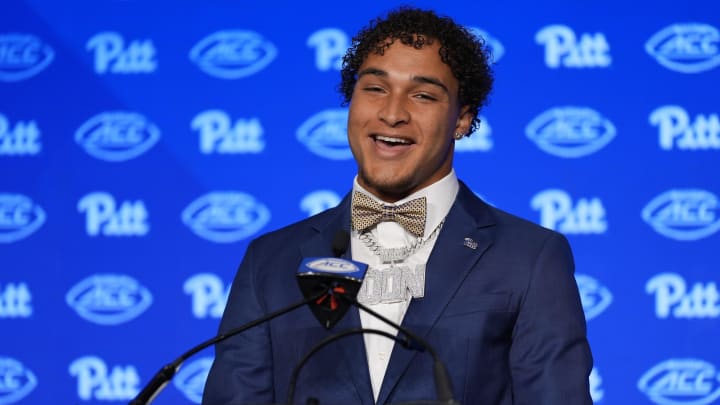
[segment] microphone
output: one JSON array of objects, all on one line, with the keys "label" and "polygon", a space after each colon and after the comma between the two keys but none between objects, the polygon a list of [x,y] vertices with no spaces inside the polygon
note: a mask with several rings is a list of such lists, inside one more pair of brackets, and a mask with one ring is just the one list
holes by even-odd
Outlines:
[{"label": "microphone", "polygon": [[300,370],[305,363],[317,350],[334,341],[350,334],[365,333],[373,333],[396,339],[404,347],[420,351],[427,350],[433,358],[433,370],[437,396],[442,404],[453,405],[458,404],[453,398],[451,381],[446,368],[434,348],[426,341],[400,325],[390,320],[357,301],[357,295],[368,267],[367,264],[340,258],[349,246],[350,236],[347,231],[339,230],[336,234],[332,244],[336,258],[308,258],[303,261],[297,275],[298,282],[305,297],[320,295],[310,306],[313,313],[323,326],[328,329],[335,325],[352,305],[372,315],[402,333],[406,338],[399,340],[377,330],[362,328],[351,333],[342,332],[325,339],[312,348],[296,367],[291,378],[288,394],[288,404],[292,403],[296,381]]},{"label": "microphone", "polygon": [[[268,321],[306,305],[313,303],[313,311],[318,317],[318,308],[324,308],[323,304],[330,308],[336,308],[340,304],[345,310],[341,313],[334,313],[329,319],[331,325],[335,324],[349,308],[349,304],[344,302],[340,303],[334,296],[326,304],[322,298],[327,295],[327,291],[313,288],[316,284],[310,284],[314,291],[303,291],[304,300],[273,312],[253,321],[230,330],[223,334],[218,335],[195,346],[170,363],[161,368],[128,405],[148,405],[154,400],[173,378],[184,361],[206,348]],[[332,250],[336,257],[340,257],[346,252],[349,245],[349,235],[345,230],[340,230],[335,234],[332,244]],[[351,275],[347,282],[357,283],[357,290],[352,284],[348,284],[347,291],[354,291],[354,296],[356,296],[368,265],[358,263],[361,274],[358,281]],[[326,281],[331,279],[330,273],[324,276]],[[313,275],[307,273],[308,280],[313,279]],[[306,260],[301,266],[299,271],[303,271]],[[338,281],[343,281],[343,277],[339,277]],[[322,276],[322,270],[317,276]],[[316,303],[320,299],[320,304]],[[327,259],[334,260],[332,257]]]},{"label": "microphone", "polygon": [[346,231],[340,230],[335,235],[332,246],[335,257],[331,258],[323,257],[304,258],[297,273],[297,279],[300,289],[305,297],[319,295],[319,298],[309,303],[311,310],[315,316],[326,329],[332,328],[344,315],[351,305],[351,301],[338,299],[337,293],[343,296],[356,297],[362,284],[368,265],[363,263],[340,258],[348,249],[350,237]]}]

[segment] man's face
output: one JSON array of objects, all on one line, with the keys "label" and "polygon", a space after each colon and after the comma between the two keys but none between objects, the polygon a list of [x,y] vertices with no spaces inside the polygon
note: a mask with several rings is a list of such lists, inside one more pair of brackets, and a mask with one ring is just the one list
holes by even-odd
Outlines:
[{"label": "man's face", "polygon": [[453,135],[457,132],[465,134],[469,129],[472,119],[467,108],[458,105],[458,82],[447,65],[440,60],[438,40],[431,45],[426,45],[419,50],[395,41],[382,55],[370,54],[360,67],[350,106],[348,124],[349,143],[358,165],[358,180],[363,187],[387,202],[394,202],[441,179],[451,171],[454,148]]}]

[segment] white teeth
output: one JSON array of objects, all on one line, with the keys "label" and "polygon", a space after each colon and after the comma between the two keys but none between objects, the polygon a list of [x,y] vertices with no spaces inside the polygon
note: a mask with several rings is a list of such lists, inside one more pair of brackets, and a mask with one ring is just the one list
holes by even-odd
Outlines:
[{"label": "white teeth", "polygon": [[385,142],[403,144],[408,144],[412,143],[410,141],[398,138],[394,138],[383,136],[376,136],[376,140],[380,140]]}]

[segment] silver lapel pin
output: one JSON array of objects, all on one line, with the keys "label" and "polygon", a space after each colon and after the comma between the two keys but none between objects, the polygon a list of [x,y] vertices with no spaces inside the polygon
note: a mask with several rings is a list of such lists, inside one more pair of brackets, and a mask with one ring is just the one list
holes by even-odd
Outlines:
[{"label": "silver lapel pin", "polygon": [[478,244],[473,239],[469,238],[465,238],[464,241],[464,246],[465,246],[474,250],[477,249]]}]

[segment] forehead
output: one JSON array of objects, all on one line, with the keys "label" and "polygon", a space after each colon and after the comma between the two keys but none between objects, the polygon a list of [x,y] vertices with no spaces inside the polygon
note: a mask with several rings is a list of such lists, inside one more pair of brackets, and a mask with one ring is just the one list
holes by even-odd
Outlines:
[{"label": "forehead", "polygon": [[384,71],[390,77],[401,79],[411,79],[416,76],[426,76],[436,78],[443,82],[450,89],[457,89],[457,82],[449,65],[442,61],[439,53],[440,47],[439,43],[436,39],[430,44],[426,43],[420,48],[416,48],[410,45],[406,45],[396,40],[380,54],[372,51],[365,59],[360,67],[359,72],[368,69],[378,69]]}]

